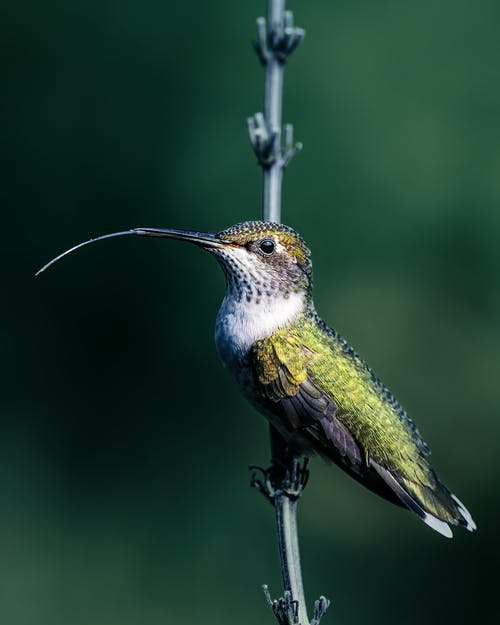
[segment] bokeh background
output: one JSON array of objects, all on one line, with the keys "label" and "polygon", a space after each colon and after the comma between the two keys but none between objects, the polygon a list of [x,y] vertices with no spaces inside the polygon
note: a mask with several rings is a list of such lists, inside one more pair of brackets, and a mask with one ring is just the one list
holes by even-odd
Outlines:
[{"label": "bokeh background", "polygon": [[[20,0],[2,6],[2,252],[0,474],[0,622],[6,625],[121,625],[274,623],[259,586],[266,581],[277,596],[280,586],[273,511],[249,485],[248,464],[269,461],[267,425],[240,397],[216,359],[212,328],[225,285],[213,259],[182,243],[122,238],[85,248],[35,280],[34,271],[56,253],[90,236],[140,225],[216,230],[260,215],[260,174],[246,137],[245,118],[262,107],[263,73],[250,47],[255,17],[265,11],[264,1],[183,3],[166,0],[85,0],[38,2]],[[288,2],[308,36],[287,67],[284,115],[306,146],[285,175],[283,220],[303,233],[314,253],[317,310],[355,346],[411,413],[433,450],[433,461],[442,479],[466,502],[480,527],[475,536],[457,529],[454,541],[445,540],[411,516],[362,489],[338,470],[315,460],[299,513],[305,584],[310,603],[322,592],[334,601],[325,623],[422,624],[493,622],[497,614],[499,458],[500,296],[500,6],[496,0],[399,2],[392,0]]]}]

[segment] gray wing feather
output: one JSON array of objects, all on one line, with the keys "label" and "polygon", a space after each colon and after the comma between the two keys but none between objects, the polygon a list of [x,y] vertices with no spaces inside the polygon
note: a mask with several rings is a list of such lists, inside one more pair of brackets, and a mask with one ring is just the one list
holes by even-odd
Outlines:
[{"label": "gray wing feather", "polygon": [[309,439],[317,450],[328,460],[332,460],[332,451],[337,461],[356,473],[361,473],[365,467],[364,458],[359,446],[351,433],[336,417],[336,404],[312,383],[308,378],[297,387],[291,384],[282,368],[280,368],[278,377],[270,383],[265,385],[265,395],[282,409],[286,428],[292,436]]}]

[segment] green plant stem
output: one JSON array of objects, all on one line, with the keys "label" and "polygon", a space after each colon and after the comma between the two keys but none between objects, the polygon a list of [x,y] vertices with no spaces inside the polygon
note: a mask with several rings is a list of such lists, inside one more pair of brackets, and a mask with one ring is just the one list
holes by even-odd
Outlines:
[{"label": "green plant stem", "polygon": [[[284,67],[276,54],[269,54],[266,63],[264,116],[268,131],[273,138],[271,165],[263,168],[263,220],[279,223],[281,218],[281,192],[283,171],[285,164],[282,153],[281,143],[282,123],[282,102]],[[301,570],[297,521],[297,509],[298,497],[292,498],[287,492],[285,481],[287,476],[282,472],[281,484],[275,484],[275,494],[272,500],[275,508],[282,578],[285,598],[288,594],[297,607],[295,616],[301,625],[309,625]],[[267,33],[278,33],[282,31],[285,20],[285,0],[268,0]],[[270,429],[272,457],[272,465],[279,466],[290,462],[286,442],[272,425]],[[292,615],[288,612],[288,621],[292,623]]]},{"label": "green plant stem", "polygon": [[[274,162],[263,170],[263,219],[277,223],[281,221],[281,191],[283,171],[283,165],[280,153],[281,149],[282,107],[282,102],[284,67],[275,55],[269,55],[266,65],[265,86],[264,115],[269,131],[275,136],[273,146]],[[268,31],[278,31],[284,20],[285,0],[268,0]]]}]

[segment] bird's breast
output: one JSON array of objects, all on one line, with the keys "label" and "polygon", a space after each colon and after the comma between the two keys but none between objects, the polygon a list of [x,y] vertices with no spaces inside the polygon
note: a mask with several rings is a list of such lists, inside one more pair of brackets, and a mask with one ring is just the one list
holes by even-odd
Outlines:
[{"label": "bird's breast", "polygon": [[215,331],[215,341],[218,353],[222,362],[237,378],[241,369],[245,367],[248,353],[252,345],[257,341],[268,337],[279,328],[283,328],[297,318],[304,309],[305,303],[303,293],[291,293],[286,297],[277,295],[261,298],[253,298],[249,301],[245,298],[237,298],[228,293],[223,301],[217,317]]}]

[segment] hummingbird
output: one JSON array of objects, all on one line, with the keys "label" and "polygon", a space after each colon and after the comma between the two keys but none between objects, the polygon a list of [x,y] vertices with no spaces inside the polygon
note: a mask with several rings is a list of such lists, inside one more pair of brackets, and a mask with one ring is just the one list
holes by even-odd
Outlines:
[{"label": "hummingbird", "polygon": [[177,239],[195,244],[215,256],[225,274],[226,290],[215,324],[215,343],[221,361],[232,375],[243,395],[277,429],[291,449],[306,456],[315,454],[337,465],[358,482],[387,500],[411,511],[430,527],[446,537],[452,538],[451,525],[461,525],[471,532],[477,528],[467,508],[439,479],[429,461],[430,450],[405,410],[364,361],[344,339],[318,316],[313,302],[311,253],[301,236],[289,226],[263,221],[247,221],[215,233],[155,228],[138,228],[104,235],[76,245],[46,264],[39,273],[67,254],[94,241],[124,235]]}]

